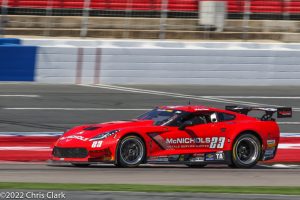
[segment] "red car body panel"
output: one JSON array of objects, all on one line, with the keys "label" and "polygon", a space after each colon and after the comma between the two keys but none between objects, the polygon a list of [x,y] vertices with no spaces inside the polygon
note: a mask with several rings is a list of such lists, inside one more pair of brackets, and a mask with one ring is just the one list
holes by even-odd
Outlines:
[{"label": "red car body panel", "polygon": [[[52,161],[77,162],[115,162],[117,148],[120,140],[128,135],[136,135],[142,138],[146,146],[147,160],[151,160],[151,158],[164,157],[175,155],[188,155],[205,154],[220,152],[232,152],[234,142],[237,136],[245,132],[250,132],[256,135],[261,142],[263,151],[264,152],[271,148],[275,149],[273,155],[264,158],[263,154],[260,160],[265,160],[274,158],[278,144],[280,135],[279,127],[275,121],[262,121],[256,118],[226,110],[201,106],[163,106],[158,109],[185,111],[190,113],[201,112],[209,112],[224,113],[234,115],[235,119],[220,122],[203,124],[188,127],[183,130],[179,130],[179,128],[174,126],[166,126],[154,125],[153,120],[142,120],[120,121],[110,122],[97,124],[78,126],[68,131],[54,144],[54,148],[73,149],[77,148],[86,149],[87,153],[85,157],[58,156],[53,153]],[[118,130],[118,132],[102,140],[93,140],[92,138],[98,135],[113,130]],[[230,163],[228,156],[225,160],[220,160],[220,162]]]}]

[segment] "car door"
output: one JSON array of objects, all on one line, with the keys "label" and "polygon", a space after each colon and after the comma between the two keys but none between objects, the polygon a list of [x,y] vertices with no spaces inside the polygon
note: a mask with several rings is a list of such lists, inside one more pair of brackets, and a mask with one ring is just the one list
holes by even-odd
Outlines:
[{"label": "car door", "polygon": [[230,118],[225,120],[219,117],[220,114],[216,112],[197,112],[199,113],[194,113],[188,118],[181,122],[182,124],[187,121],[193,121],[193,125],[187,127],[182,130],[178,127],[166,127],[167,131],[160,133],[156,133],[150,134],[150,136],[160,148],[160,150],[156,151],[155,155],[187,154],[194,153],[200,153],[222,151],[227,141],[227,136],[231,126],[227,121],[232,119]]},{"label": "car door", "polygon": [[161,154],[183,154],[199,152],[204,152],[211,148],[216,148],[222,146],[217,142],[223,142],[217,138],[211,138],[210,136],[219,134],[219,129],[217,125],[212,123],[211,124],[210,113],[205,112],[200,112],[198,113],[194,113],[182,122],[182,124],[188,121],[192,122],[192,125],[184,128],[183,130],[178,127],[167,127],[169,130],[162,133],[157,134],[157,133],[150,135],[153,139],[162,149]]}]

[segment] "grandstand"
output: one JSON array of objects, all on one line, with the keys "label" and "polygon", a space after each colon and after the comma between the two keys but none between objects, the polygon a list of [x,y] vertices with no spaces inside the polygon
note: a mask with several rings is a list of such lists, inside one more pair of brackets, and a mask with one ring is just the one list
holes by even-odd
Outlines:
[{"label": "grandstand", "polygon": [[[106,11],[124,11],[128,10],[137,11],[160,11],[162,7],[163,0],[91,0],[90,3],[89,8],[93,10]],[[253,14],[296,14],[296,15],[300,14],[300,0],[249,0],[250,4],[250,12]],[[5,1],[7,1],[7,6],[10,8],[14,8],[23,9],[27,8],[34,9],[46,9],[50,7],[54,9],[83,9],[85,0],[0,0],[1,5]],[[167,10],[170,12],[198,12],[198,4],[199,0],[168,0]],[[232,14],[243,13],[245,10],[245,2],[248,0],[226,0],[228,7],[228,13]]]},{"label": "grandstand", "polygon": [[[207,1],[205,0],[89,0],[0,0],[2,6],[1,10],[9,15],[5,21],[6,33],[16,35],[39,35],[62,36],[79,36],[83,25],[82,16],[86,15],[90,18],[86,21],[88,29],[86,36],[93,37],[128,38],[146,38],[151,39],[158,38],[163,28],[166,38],[171,39],[260,39],[287,41],[298,41],[299,37],[298,34],[300,26],[297,20],[300,19],[300,0],[224,0],[227,5],[227,17],[224,30],[217,33],[210,29],[204,30],[199,28],[198,16],[199,14],[199,1]],[[166,13],[165,20],[161,21],[162,13]],[[279,20],[274,23],[274,19]]]}]

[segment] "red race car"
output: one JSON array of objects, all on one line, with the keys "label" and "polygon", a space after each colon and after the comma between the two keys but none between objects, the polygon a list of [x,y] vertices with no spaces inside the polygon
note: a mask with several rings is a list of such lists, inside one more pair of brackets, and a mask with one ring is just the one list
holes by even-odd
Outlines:
[{"label": "red race car", "polygon": [[[72,163],[75,166],[87,166],[94,163],[113,163],[117,166],[122,167],[136,167],[144,163],[155,163],[184,164],[190,167],[201,167],[213,163],[227,164],[232,167],[245,168],[253,167],[259,160],[268,160],[275,157],[280,135],[279,128],[272,115],[277,112],[277,118],[292,117],[292,109],[287,107],[277,108],[261,108],[230,106],[226,106],[226,110],[209,107],[188,105],[186,106],[168,106],[158,107],[132,120],[126,121],[117,121],[98,124],[78,126],[64,133],[54,145],[52,155],[52,160]],[[263,112],[263,116],[259,118],[252,117],[248,114],[258,111]]]}]

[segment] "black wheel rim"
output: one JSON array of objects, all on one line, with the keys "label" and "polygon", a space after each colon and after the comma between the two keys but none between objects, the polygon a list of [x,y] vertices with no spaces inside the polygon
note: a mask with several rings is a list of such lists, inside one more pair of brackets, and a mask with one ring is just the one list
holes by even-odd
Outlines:
[{"label": "black wheel rim", "polygon": [[250,138],[243,138],[237,142],[236,148],[235,150],[237,159],[243,164],[247,165],[251,164],[257,160],[259,153],[259,147],[257,143],[254,139]]},{"label": "black wheel rim", "polygon": [[142,142],[135,138],[129,138],[122,141],[120,149],[120,154],[122,161],[129,165],[133,165],[138,163],[142,160],[143,156],[144,148]]}]

